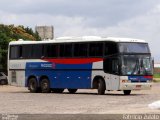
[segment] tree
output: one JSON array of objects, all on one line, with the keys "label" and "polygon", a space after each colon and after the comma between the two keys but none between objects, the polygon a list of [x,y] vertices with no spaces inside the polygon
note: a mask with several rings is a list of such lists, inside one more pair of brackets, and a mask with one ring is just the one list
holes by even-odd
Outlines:
[{"label": "tree", "polygon": [[10,38],[8,36],[7,38],[8,31],[6,28],[6,33],[4,32],[4,28],[0,28],[0,69],[6,71],[7,69],[7,55],[8,43],[10,42]]},{"label": "tree", "polygon": [[10,41],[15,41],[19,39],[28,40],[40,40],[40,38],[37,32],[33,32],[33,30],[31,28],[27,27],[26,28],[23,26],[22,25],[18,26],[10,25],[6,25],[0,24],[0,70],[8,71],[7,70],[7,57],[8,49],[8,45]]}]

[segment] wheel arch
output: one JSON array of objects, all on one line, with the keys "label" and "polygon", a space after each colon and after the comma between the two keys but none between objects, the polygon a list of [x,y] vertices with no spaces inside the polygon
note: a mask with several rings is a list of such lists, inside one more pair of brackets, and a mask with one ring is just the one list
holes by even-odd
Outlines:
[{"label": "wheel arch", "polygon": [[35,78],[38,83],[36,76],[32,75],[31,75],[27,78],[26,87],[28,87],[29,81],[31,78]]},{"label": "wheel arch", "polygon": [[43,76],[40,76],[39,81],[40,84],[42,80],[43,79],[48,79],[49,83],[50,83],[49,77],[45,75],[41,75]]},{"label": "wheel arch", "polygon": [[98,75],[96,76],[95,76],[92,83],[92,87],[93,89],[97,89],[98,87],[98,83],[100,78],[104,83],[105,85],[105,90],[106,88],[106,83],[103,77],[99,75]]}]

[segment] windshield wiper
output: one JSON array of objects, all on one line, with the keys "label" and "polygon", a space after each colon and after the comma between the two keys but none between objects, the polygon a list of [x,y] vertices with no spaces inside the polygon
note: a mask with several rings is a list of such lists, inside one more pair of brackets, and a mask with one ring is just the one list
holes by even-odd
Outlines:
[{"label": "windshield wiper", "polygon": [[132,72],[130,73],[133,74],[136,72],[136,69],[138,74],[140,70],[139,68],[138,70],[139,66],[138,68],[139,62],[139,58],[138,60],[137,58],[136,63],[134,67]]}]

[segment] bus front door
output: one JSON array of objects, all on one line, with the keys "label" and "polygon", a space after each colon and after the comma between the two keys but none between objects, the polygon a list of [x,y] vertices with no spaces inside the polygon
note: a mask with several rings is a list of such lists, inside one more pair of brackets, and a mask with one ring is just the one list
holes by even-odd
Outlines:
[{"label": "bus front door", "polygon": [[104,61],[103,67],[104,71],[106,74],[106,90],[118,90],[119,88],[119,78],[120,80],[119,73],[119,59],[117,58],[106,58]]}]

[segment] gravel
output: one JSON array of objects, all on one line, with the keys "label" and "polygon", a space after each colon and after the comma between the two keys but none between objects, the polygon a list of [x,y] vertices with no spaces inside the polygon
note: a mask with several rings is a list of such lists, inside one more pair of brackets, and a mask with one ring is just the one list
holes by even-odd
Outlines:
[{"label": "gravel", "polygon": [[57,114],[141,114],[141,113],[145,114],[147,113],[152,114],[160,113],[160,110],[152,109],[148,108],[148,104],[152,103],[152,102],[160,100],[160,83],[154,83],[152,88],[151,90],[133,91],[132,91],[131,95],[127,96],[124,96],[122,91],[106,91],[106,95],[97,95],[97,90],[78,90],[76,94],[69,94],[67,90],[63,91],[65,92],[61,94],[49,93],[30,93],[27,89],[27,88],[11,86],[8,85],[0,86],[0,113],[3,114]]}]

